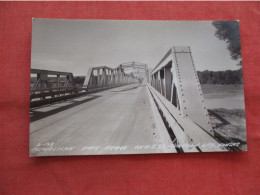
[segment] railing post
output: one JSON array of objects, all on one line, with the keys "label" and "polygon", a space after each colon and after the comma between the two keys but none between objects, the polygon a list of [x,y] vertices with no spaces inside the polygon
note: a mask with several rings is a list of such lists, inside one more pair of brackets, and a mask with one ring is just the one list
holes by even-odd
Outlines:
[{"label": "railing post", "polygon": [[113,85],[114,83],[114,70],[111,70],[111,78],[110,85]]},{"label": "railing post", "polygon": [[100,85],[100,69],[98,67],[97,72],[97,85]]}]

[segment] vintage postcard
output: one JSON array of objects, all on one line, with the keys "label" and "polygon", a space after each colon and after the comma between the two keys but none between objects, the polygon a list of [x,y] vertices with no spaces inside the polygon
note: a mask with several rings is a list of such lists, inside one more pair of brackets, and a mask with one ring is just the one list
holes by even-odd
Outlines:
[{"label": "vintage postcard", "polygon": [[241,49],[239,27],[239,21],[156,21],[134,20],[86,20],[42,19],[34,18],[32,30],[30,111],[30,156],[90,155],[123,154],[168,153],[247,151],[246,127]]}]

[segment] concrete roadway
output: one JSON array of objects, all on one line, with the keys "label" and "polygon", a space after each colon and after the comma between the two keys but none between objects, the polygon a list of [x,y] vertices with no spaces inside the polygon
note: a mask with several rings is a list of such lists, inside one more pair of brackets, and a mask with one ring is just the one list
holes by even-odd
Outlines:
[{"label": "concrete roadway", "polygon": [[[171,140],[146,86],[137,84],[133,84],[100,92],[54,104],[32,109],[30,113],[31,117],[30,130],[30,156],[78,155],[95,154],[118,154],[151,153],[172,152],[176,152],[175,149],[161,148],[160,144],[171,145]],[[70,151],[63,151],[69,149],[63,147],[69,147],[74,148]],[[148,148],[137,148],[148,144]],[[112,146],[121,146],[121,149]]]}]

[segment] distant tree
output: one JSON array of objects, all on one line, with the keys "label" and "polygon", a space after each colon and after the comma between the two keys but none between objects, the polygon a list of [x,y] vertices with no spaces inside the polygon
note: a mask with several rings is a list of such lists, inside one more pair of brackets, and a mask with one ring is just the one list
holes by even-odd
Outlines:
[{"label": "distant tree", "polygon": [[74,76],[74,81],[77,87],[78,86],[82,86],[83,85],[85,80],[85,76]]},{"label": "distant tree", "polygon": [[227,48],[230,52],[231,58],[234,60],[239,60],[239,64],[237,65],[242,65],[241,60],[241,46],[240,41],[239,22],[237,21],[215,21],[211,23],[213,24],[213,25],[217,30],[215,34],[220,40],[223,40],[227,42]]},{"label": "distant tree", "polygon": [[216,71],[210,71],[206,70],[201,72],[201,71],[196,72],[198,73],[199,80],[201,84],[242,84],[243,82],[242,72],[242,68],[241,68],[237,70]]}]

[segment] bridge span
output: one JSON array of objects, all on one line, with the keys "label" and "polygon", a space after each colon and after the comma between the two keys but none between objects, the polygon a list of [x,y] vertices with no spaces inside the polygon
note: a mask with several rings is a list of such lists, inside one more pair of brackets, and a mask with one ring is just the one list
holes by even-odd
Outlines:
[{"label": "bridge span", "polygon": [[[164,126],[162,121],[158,121],[158,116],[154,115],[151,104],[152,99],[149,96],[146,85],[136,84],[128,85],[103,91],[53,104],[35,108],[31,110],[31,118],[33,122],[31,124],[31,149],[39,143],[43,143],[54,142],[56,146],[78,146],[71,154],[87,154],[83,148],[86,146],[98,146],[101,148],[97,151],[93,150],[86,151],[91,154],[121,153],[126,151],[106,151],[106,146],[128,146],[127,153],[146,152],[157,152],[170,151],[174,152],[176,149],[167,150],[160,148],[153,148],[142,150],[136,150],[135,146],[142,145],[154,145],[165,144],[169,145],[171,141]],[[44,154],[44,152],[35,152],[36,155]],[[68,154],[62,151],[57,154]]]},{"label": "bridge span", "polygon": [[32,74],[36,75],[31,80],[30,139],[30,156],[63,155],[108,154],[164,153],[189,152],[203,152],[236,150],[236,147],[228,147],[221,145],[226,141],[216,136],[212,128],[195,68],[189,47],[172,47],[153,70],[149,70],[146,64],[132,62],[121,64],[115,69],[106,66],[90,68],[86,76],[80,83],[72,73],[32,69]]}]

